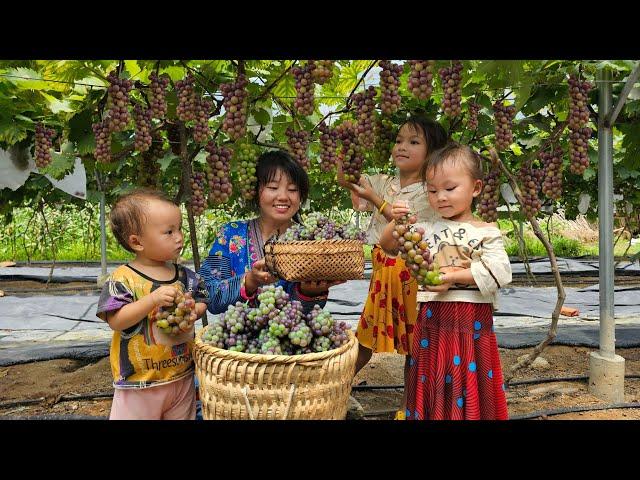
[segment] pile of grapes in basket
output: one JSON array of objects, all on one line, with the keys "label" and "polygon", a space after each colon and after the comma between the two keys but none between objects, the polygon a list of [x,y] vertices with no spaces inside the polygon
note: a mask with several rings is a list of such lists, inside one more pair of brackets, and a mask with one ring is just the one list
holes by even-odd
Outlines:
[{"label": "pile of grapes in basket", "polygon": [[411,226],[416,220],[416,216],[406,216],[397,221],[392,235],[397,240],[401,258],[405,261],[410,273],[416,280],[419,285],[426,285],[433,286],[441,284],[439,267],[431,257],[428,243],[424,238],[425,232],[424,228]]},{"label": "pile of grapes in basket", "polygon": [[365,242],[367,233],[348,223],[344,224],[340,224],[336,223],[320,213],[315,212],[307,215],[303,224],[294,224],[283,234],[277,239],[282,242],[288,242],[304,240],[357,240]]},{"label": "pile of grapes in basket", "polygon": [[315,305],[309,314],[304,315],[301,302],[295,300],[291,301],[288,293],[280,286],[267,285],[260,288],[257,295],[258,305],[252,308],[248,303],[238,302],[234,305],[230,305],[227,310],[207,326],[202,336],[204,342],[219,348],[254,354],[279,355],[295,355],[326,351],[338,348],[348,342],[348,325],[344,322],[336,322],[328,312]]}]

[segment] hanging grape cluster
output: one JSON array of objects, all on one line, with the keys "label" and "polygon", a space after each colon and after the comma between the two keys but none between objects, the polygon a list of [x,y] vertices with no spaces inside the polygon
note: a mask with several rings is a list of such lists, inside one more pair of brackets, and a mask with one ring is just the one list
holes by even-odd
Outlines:
[{"label": "hanging grape cluster", "polygon": [[201,144],[207,142],[211,135],[209,124],[209,118],[212,107],[212,102],[206,99],[202,98],[196,101],[195,114],[195,121],[193,135],[194,141]]},{"label": "hanging grape cluster", "polygon": [[333,74],[334,62],[331,60],[321,60],[315,61],[311,60],[308,63],[311,69],[312,77],[315,83],[321,85],[325,84],[329,80],[330,80]]},{"label": "hanging grape cluster", "polygon": [[191,187],[192,193],[190,203],[194,216],[199,216],[203,214],[206,206],[205,193],[205,186],[206,178],[204,173],[194,170],[191,177]]},{"label": "hanging grape cluster", "polygon": [[468,126],[469,130],[473,131],[477,130],[478,126],[478,117],[479,111],[481,107],[479,103],[471,102],[469,104],[469,115]]},{"label": "hanging grape cluster", "polygon": [[291,155],[307,172],[310,166],[310,162],[307,156],[307,150],[310,139],[310,132],[305,130],[295,131],[289,126],[285,132],[288,145]]},{"label": "hanging grape cluster", "polygon": [[381,60],[378,65],[383,69],[380,73],[380,86],[381,92],[380,107],[383,114],[391,115],[399,110],[401,103],[401,98],[399,92],[399,88],[400,82],[399,78],[402,73],[402,65],[393,64],[389,61],[385,60]]},{"label": "hanging grape cluster", "polygon": [[495,132],[496,150],[501,151],[506,149],[513,143],[512,122],[516,113],[515,106],[505,106],[502,101],[497,101],[493,104],[494,116]]},{"label": "hanging grape cluster", "polygon": [[108,125],[104,122],[97,122],[92,125],[92,129],[94,133],[96,144],[95,152],[94,153],[96,160],[102,163],[107,163],[111,162],[111,134]]},{"label": "hanging grape cluster", "polygon": [[436,61],[430,60],[409,60],[410,70],[408,81],[408,88],[414,96],[420,100],[426,100],[431,97],[433,89],[433,68]]},{"label": "hanging grape cluster", "polygon": [[537,169],[532,166],[531,162],[524,162],[519,171],[518,176],[522,189],[521,191],[524,202],[522,206],[524,212],[532,216],[536,216],[542,205],[542,203],[539,197],[540,183],[544,174],[544,170],[540,168]]},{"label": "hanging grape cluster", "polygon": [[356,134],[354,122],[346,120],[336,127],[337,135],[342,145],[340,156],[342,160],[342,169],[346,180],[353,183],[358,183],[363,161],[363,157],[356,141]]},{"label": "hanging grape cluster", "polygon": [[305,116],[312,115],[314,110],[314,91],[315,85],[312,76],[312,67],[308,64],[303,67],[294,67],[292,71],[295,81],[296,98],[294,102],[294,110],[299,114]]},{"label": "hanging grape cluster", "polygon": [[582,82],[574,75],[570,75],[568,81],[569,85],[570,107],[568,122],[570,129],[575,131],[578,130],[587,124],[589,120],[589,112],[588,108],[589,96],[589,92],[593,86],[587,81]]},{"label": "hanging grape cluster", "polygon": [[184,79],[176,82],[175,87],[176,93],[178,98],[178,102],[176,110],[177,118],[184,122],[187,122],[195,119],[196,111],[196,95],[194,87],[195,80],[190,72]]},{"label": "hanging grape cluster", "polygon": [[234,82],[220,84],[220,88],[223,95],[223,103],[226,114],[222,125],[222,129],[230,139],[235,141],[241,137],[246,133],[247,113],[247,101],[248,93],[246,89],[248,81],[244,74],[239,74]]},{"label": "hanging grape cluster", "polygon": [[449,117],[455,117],[461,113],[461,94],[462,78],[461,73],[464,65],[459,61],[454,61],[451,67],[444,67],[439,69],[439,75],[441,80],[443,92],[442,107],[444,114]]},{"label": "hanging grape cluster", "polygon": [[375,107],[376,87],[370,86],[363,92],[354,94],[353,101],[355,105],[357,122],[356,123],[356,133],[358,145],[366,149],[372,149],[375,143],[375,128],[376,114]]},{"label": "hanging grape cluster", "polygon": [[205,169],[210,190],[209,201],[209,205],[218,205],[227,202],[231,195],[232,191],[232,186],[230,180],[230,163],[232,154],[231,150],[225,147],[219,147],[212,140],[206,145],[205,149],[209,154],[207,157],[207,164]]},{"label": "hanging grape cluster", "polygon": [[239,302],[229,306],[226,311],[207,326],[202,336],[202,340],[218,348],[253,354],[278,355],[298,355],[325,351],[338,348],[349,342],[349,328],[346,322],[336,322],[329,313],[316,304],[306,316],[302,304],[296,300],[292,300],[282,286],[266,285],[258,289],[256,305]]},{"label": "hanging grape cluster", "polygon": [[478,207],[478,212],[485,222],[495,222],[497,219],[497,210],[500,192],[499,193],[500,168],[497,162],[492,164],[492,165],[488,173],[485,175],[483,189],[480,197],[480,201]]},{"label": "hanging grape cluster", "polygon": [[592,131],[590,127],[583,127],[576,131],[570,131],[569,141],[570,171],[575,174],[582,175],[589,165],[588,146],[588,141],[591,137]]},{"label": "hanging grape cluster", "polygon": [[110,84],[108,88],[108,103],[109,109],[106,115],[107,123],[110,132],[117,132],[125,130],[130,120],[130,116],[128,108],[129,102],[129,93],[133,87],[133,83],[129,80],[119,78],[116,71],[112,71],[107,78]]},{"label": "hanging grape cluster", "polygon": [[321,146],[320,157],[322,171],[327,172],[331,171],[335,167],[337,159],[337,134],[335,129],[330,128],[323,120],[318,128],[321,134],[320,137]]},{"label": "hanging grape cluster", "polygon": [[239,187],[242,197],[247,200],[253,199],[256,195],[256,182],[257,184],[256,169],[257,161],[260,151],[258,147],[248,143],[236,144],[234,156],[236,162]]},{"label": "hanging grape cluster", "polygon": [[172,153],[177,156],[181,155],[181,145],[179,126],[173,123],[167,123],[167,136],[170,146]]},{"label": "hanging grape cluster", "polygon": [[550,151],[541,151],[538,156],[543,166],[544,176],[542,186],[542,192],[549,198],[553,200],[559,200],[562,194],[563,168],[563,153],[561,147],[558,145],[554,145]]},{"label": "hanging grape cluster", "polygon": [[150,147],[152,143],[151,128],[152,130],[152,113],[151,109],[144,108],[141,104],[136,104],[134,108],[135,135],[134,138],[134,147],[136,151],[141,152],[147,151]]},{"label": "hanging grape cluster", "polygon": [[158,76],[156,72],[154,71],[149,74],[150,84],[149,88],[150,96],[150,107],[154,118],[163,119],[167,112],[166,92],[170,79],[167,75]]},{"label": "hanging grape cluster", "polygon": [[373,160],[376,165],[382,167],[388,165],[391,154],[396,138],[394,125],[390,118],[383,116],[378,116],[375,129],[376,135],[375,145],[373,151]]},{"label": "hanging grape cluster", "polygon": [[570,109],[568,122],[570,131],[569,140],[570,172],[581,176],[589,165],[588,148],[588,140],[591,138],[592,132],[590,127],[586,126],[589,120],[588,101],[588,94],[592,87],[590,83],[586,81],[582,82],[572,74],[569,78]]},{"label": "hanging grape cluster", "polygon": [[140,159],[137,163],[137,167],[135,183],[140,186],[154,188],[160,188],[160,178],[161,172],[158,160],[164,156],[163,141],[161,137],[155,137],[152,141],[150,148],[141,155]]},{"label": "hanging grape cluster", "polygon": [[41,123],[37,123],[35,129],[35,163],[38,168],[43,168],[49,165],[52,160],[51,152],[50,151],[53,146],[52,140],[55,135],[55,130],[47,128]]}]

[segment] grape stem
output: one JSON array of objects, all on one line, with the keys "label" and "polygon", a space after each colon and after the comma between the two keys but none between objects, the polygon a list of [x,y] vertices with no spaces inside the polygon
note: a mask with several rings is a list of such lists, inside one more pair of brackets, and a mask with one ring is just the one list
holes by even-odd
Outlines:
[{"label": "grape stem", "polygon": [[296,64],[299,61],[294,60],[290,66],[283,71],[279,77],[275,80],[267,87],[263,90],[264,91],[249,103],[254,104],[259,100],[266,98],[269,93]]},{"label": "grape stem", "polygon": [[355,93],[358,87],[364,80],[369,71],[380,61],[378,60],[373,60],[371,64],[369,66],[365,71],[352,90],[349,95],[346,102],[345,106],[346,108],[350,108],[354,93]]},{"label": "grape stem", "polygon": [[[552,246],[542,231],[534,215],[523,209],[523,210],[533,229],[535,234],[545,247],[548,254],[558,293],[555,309],[553,310],[550,328],[546,338],[536,346],[532,352],[521,360],[512,365],[504,378],[505,383],[509,383],[516,371],[529,365],[539,356],[546,347],[557,336],[557,325],[561,308],[566,297],[555,254]],[[525,205],[523,196],[515,178],[499,157],[495,149],[490,147],[490,152],[493,162],[496,162],[507,178],[512,189],[521,206]]]},{"label": "grape stem", "polygon": [[[222,99],[219,100],[215,98],[213,94],[208,90],[207,86],[198,79],[197,80],[199,85],[208,93],[210,97],[216,104],[216,108],[214,112],[213,111],[211,116],[215,116],[219,114],[223,103]],[[208,83],[210,80],[205,77],[202,73],[187,65],[185,61],[181,60],[180,62],[187,70],[205,78]]]},{"label": "grape stem", "polygon": [[287,148],[277,144],[275,144],[263,142],[258,141],[256,137],[256,139],[254,142],[255,145],[278,149],[286,151],[288,151]]}]

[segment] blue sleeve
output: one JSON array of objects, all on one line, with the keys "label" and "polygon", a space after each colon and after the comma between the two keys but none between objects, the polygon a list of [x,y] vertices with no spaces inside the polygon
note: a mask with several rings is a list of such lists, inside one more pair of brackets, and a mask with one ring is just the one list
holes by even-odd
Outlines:
[{"label": "blue sleeve", "polygon": [[241,275],[237,275],[233,268],[228,248],[229,236],[227,233],[226,226],[222,226],[217,238],[214,242],[208,256],[202,264],[199,273],[204,280],[209,296],[209,301],[208,310],[213,314],[218,314],[226,311],[228,306],[233,304],[238,301],[244,301],[240,294],[241,282],[244,271]]}]

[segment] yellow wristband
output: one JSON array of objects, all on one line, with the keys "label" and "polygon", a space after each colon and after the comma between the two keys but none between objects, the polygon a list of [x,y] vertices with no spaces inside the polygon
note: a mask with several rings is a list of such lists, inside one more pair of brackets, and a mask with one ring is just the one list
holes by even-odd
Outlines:
[{"label": "yellow wristband", "polygon": [[388,203],[385,199],[381,205],[378,210],[378,211],[381,215],[384,208],[387,204]]}]

